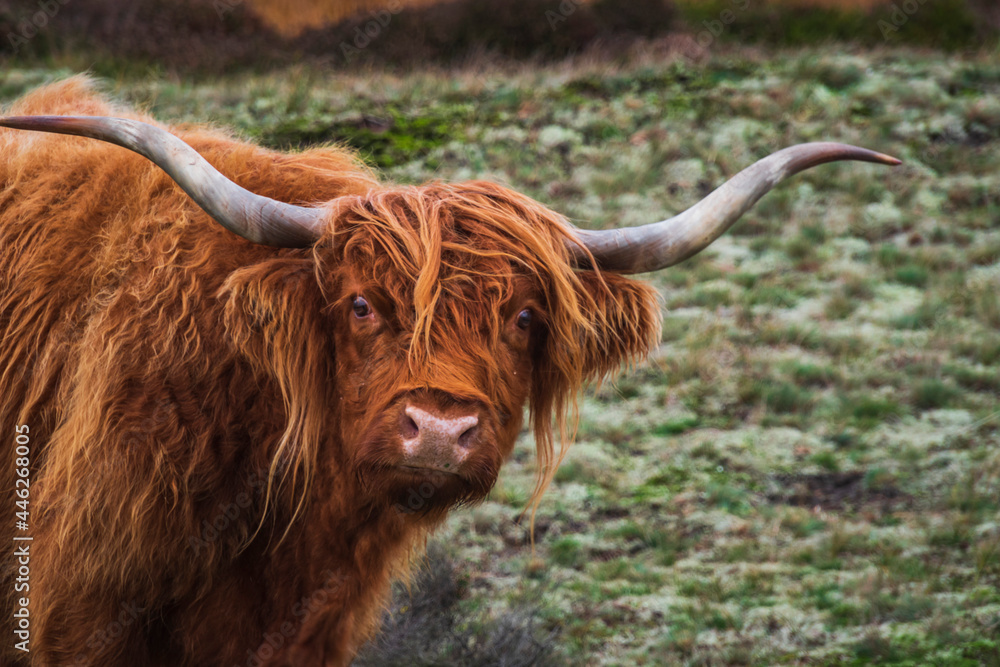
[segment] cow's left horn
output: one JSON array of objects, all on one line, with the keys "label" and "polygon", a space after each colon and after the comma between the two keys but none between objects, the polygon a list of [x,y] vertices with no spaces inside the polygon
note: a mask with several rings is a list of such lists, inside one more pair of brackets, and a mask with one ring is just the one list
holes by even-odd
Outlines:
[{"label": "cow's left horn", "polygon": [[149,124],[133,120],[102,117],[45,116],[0,117],[0,126],[18,129],[59,133],[93,138],[116,144],[143,155],[162,169],[207,213],[225,228],[253,242],[282,247],[304,247],[312,244],[320,235],[325,213],[320,209],[296,206],[251,193],[225,177],[185,142],[165,130]]},{"label": "cow's left horn", "polygon": [[[755,203],[781,180],[813,166],[838,160],[857,160],[897,166],[901,161],[893,157],[858,147],[836,143],[807,143],[783,149],[746,168],[702,200],[681,214],[660,222],[638,227],[594,231],[573,228],[572,233],[601,269],[628,274],[659,270],[678,263],[701,251],[719,237]],[[578,265],[591,265],[591,258],[580,246],[573,244],[571,250]]]}]

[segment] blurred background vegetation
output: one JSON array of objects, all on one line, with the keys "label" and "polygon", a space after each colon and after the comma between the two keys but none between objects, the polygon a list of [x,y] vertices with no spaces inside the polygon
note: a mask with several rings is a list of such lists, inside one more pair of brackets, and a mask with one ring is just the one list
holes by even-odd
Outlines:
[{"label": "blurred background vegetation", "polygon": [[151,69],[190,74],[215,74],[239,69],[263,69],[308,61],[344,69],[374,63],[404,68],[426,63],[454,64],[481,57],[552,59],[594,50],[615,54],[636,43],[686,38],[692,42],[752,43],[776,46],[801,46],[833,41],[872,46],[905,45],[961,50],[975,49],[995,41],[1000,27],[1000,5],[993,0],[633,0],[627,3],[616,0],[0,0],[0,60],[88,68],[102,74]]}]

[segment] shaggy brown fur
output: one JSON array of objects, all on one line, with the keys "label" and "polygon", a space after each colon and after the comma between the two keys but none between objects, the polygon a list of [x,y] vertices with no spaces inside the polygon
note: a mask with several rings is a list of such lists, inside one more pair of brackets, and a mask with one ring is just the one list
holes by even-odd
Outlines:
[{"label": "shaggy brown fur", "polygon": [[[8,665],[342,665],[372,632],[392,577],[405,573],[410,556],[451,506],[484,498],[512,448],[528,404],[538,447],[540,494],[567,443],[567,417],[581,384],[644,354],[657,338],[658,308],[651,288],[619,276],[572,269],[561,217],[511,190],[483,182],[403,188],[381,185],[342,148],[319,148],[292,155],[274,153],[205,128],[172,129],[230,178],[258,194],[302,205],[329,202],[329,230],[311,249],[274,249],[239,239],[208,218],[158,167],[122,148],[80,138],[0,130],[0,423],[13,451],[15,425],[28,425],[31,441],[30,593],[13,593],[14,465],[2,466],[2,617],[9,621],[19,595],[30,596],[31,654],[20,653],[5,640],[1,662]],[[396,416],[402,396],[445,412],[462,403],[480,406],[482,431],[467,469],[445,480],[397,469]],[[10,114],[111,115],[150,120],[102,101],[79,76],[35,91],[5,111]],[[360,293],[373,304],[375,318],[354,318],[350,303]],[[527,334],[512,323],[524,307],[536,316]],[[401,511],[416,488],[428,497],[417,512]]]}]

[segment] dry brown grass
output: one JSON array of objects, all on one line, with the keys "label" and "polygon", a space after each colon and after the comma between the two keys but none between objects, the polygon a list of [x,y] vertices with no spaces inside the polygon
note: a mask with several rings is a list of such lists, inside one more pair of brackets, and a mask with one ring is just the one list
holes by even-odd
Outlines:
[{"label": "dry brown grass", "polygon": [[763,4],[770,5],[788,6],[799,7],[813,7],[869,10],[876,7],[890,4],[892,0],[768,0]]},{"label": "dry brown grass", "polygon": [[[444,2],[449,0],[250,0],[248,4],[256,14],[277,32],[287,37],[295,36],[307,29],[329,26],[349,17],[370,12],[403,7],[417,9]],[[889,0],[766,0],[765,4],[804,7],[844,8],[868,10],[876,6],[889,4]]]},{"label": "dry brown grass", "polygon": [[307,29],[329,26],[351,16],[388,9],[393,10],[397,8],[420,8],[439,3],[442,0],[250,0],[249,5],[255,13],[277,32],[286,37],[294,36]]}]

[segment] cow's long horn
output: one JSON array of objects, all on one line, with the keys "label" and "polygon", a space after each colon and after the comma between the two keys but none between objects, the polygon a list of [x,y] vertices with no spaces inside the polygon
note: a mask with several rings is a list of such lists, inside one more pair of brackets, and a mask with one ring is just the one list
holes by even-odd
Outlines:
[{"label": "cow's long horn", "polygon": [[282,247],[304,247],[312,244],[319,237],[324,219],[323,210],[289,204],[251,193],[225,177],[185,142],[165,130],[149,124],[133,120],[102,117],[43,116],[0,117],[0,126],[18,129],[59,133],[94,138],[122,146],[143,155],[162,169],[207,213],[225,228],[253,242]]},{"label": "cow's long horn", "polygon": [[[846,144],[820,142],[797,145],[779,151],[746,168],[692,207],[678,215],[663,221],[638,227],[594,231],[573,228],[572,232],[593,257],[597,265],[604,270],[631,274],[658,270],[678,263],[701,251],[719,237],[767,192],[785,178],[816,165],[839,160],[857,160],[897,166],[901,161],[893,157]],[[588,265],[592,262],[583,249],[574,244],[571,249],[578,265]]]}]

